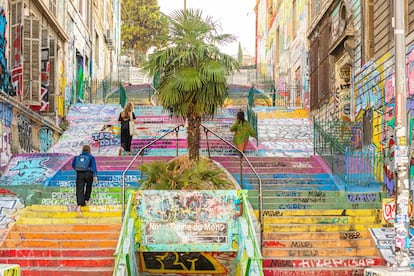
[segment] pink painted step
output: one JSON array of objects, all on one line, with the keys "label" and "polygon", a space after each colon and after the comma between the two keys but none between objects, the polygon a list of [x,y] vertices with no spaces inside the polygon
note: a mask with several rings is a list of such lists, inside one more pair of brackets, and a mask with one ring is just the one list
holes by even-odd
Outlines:
[{"label": "pink painted step", "polygon": [[75,258],[92,256],[99,257],[113,257],[114,250],[113,248],[85,249],[39,249],[33,248],[29,249],[21,248],[12,248],[10,249],[6,249],[0,250],[0,258],[6,257],[4,258],[26,257],[24,258],[33,257],[55,257],[70,256]]},{"label": "pink painted step", "polygon": [[290,268],[288,269],[285,268],[281,269],[263,269],[264,276],[347,276],[364,275],[364,268],[344,268],[340,269],[336,268],[330,268],[326,269],[320,268],[305,268],[307,269]]}]

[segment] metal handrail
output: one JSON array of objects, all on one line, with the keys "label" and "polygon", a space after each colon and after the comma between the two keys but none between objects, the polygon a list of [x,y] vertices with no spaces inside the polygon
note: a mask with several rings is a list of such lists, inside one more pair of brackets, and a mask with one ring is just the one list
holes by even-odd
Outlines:
[{"label": "metal handrail", "polygon": [[142,159],[141,161],[143,162],[143,154],[144,150],[155,143],[163,138],[167,135],[173,132],[176,132],[176,155],[178,158],[178,134],[180,127],[185,127],[183,126],[185,125],[181,124],[175,127],[176,128],[171,129],[161,136],[155,139],[149,143],[143,146],[134,157],[127,166],[124,170],[122,174],[122,220],[124,219],[125,203],[125,179],[126,173],[131,167],[135,162],[137,158],[141,155]]},{"label": "metal handrail", "polygon": [[200,124],[203,128],[206,135],[207,144],[208,156],[211,159],[209,143],[208,142],[208,132],[212,133],[212,134],[225,143],[237,151],[240,157],[240,182],[242,185],[243,175],[243,158],[245,159],[250,168],[258,179],[259,199],[258,197],[259,205],[259,213],[260,235],[260,240],[261,248],[262,250],[263,230],[263,214],[262,209],[263,211],[262,189],[262,181],[260,177],[249,160],[248,160],[247,156],[234,145],[223,138],[216,133],[212,130],[205,126],[206,125]]}]

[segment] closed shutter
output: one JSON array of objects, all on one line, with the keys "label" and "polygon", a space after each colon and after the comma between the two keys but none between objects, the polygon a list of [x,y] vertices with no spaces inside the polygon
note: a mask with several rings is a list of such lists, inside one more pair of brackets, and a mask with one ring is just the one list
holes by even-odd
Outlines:
[{"label": "closed shutter", "polygon": [[29,17],[31,18],[25,18],[24,21],[23,32],[24,30],[23,51],[24,64],[23,71],[23,96],[22,101],[24,104],[37,106],[41,104],[40,102],[41,66],[41,51],[40,34],[41,36],[40,19]]},{"label": "closed shutter", "polygon": [[56,88],[57,73],[56,70],[57,50],[57,46],[56,39],[54,38],[50,38],[50,45],[49,60],[50,64],[49,85],[49,112],[55,112],[56,106],[55,101],[56,103],[56,97],[57,93]]},{"label": "closed shutter", "polygon": [[23,36],[22,32],[23,22],[23,1],[11,1],[10,26],[10,41],[9,45],[10,49],[10,63],[11,69],[12,85],[19,100],[21,101],[22,93],[22,79],[23,57],[22,55],[23,51]]}]

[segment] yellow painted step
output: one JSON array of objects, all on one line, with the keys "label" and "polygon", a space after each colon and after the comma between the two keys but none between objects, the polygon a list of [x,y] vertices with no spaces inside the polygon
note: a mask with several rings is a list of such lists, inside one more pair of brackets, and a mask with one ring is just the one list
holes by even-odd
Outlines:
[{"label": "yellow painted step", "polygon": [[295,224],[264,224],[264,232],[327,232],[350,231],[364,231],[370,228],[379,228],[383,226],[380,224],[355,225],[343,225],[335,224],[337,225],[311,224],[299,224],[301,225]]},{"label": "yellow painted step", "polygon": [[[54,206],[36,205],[33,205],[25,207],[25,210],[38,211],[45,212],[49,211],[50,212],[56,212],[73,211],[76,206],[58,205]],[[122,205],[90,205],[92,206],[88,206],[82,207],[82,208],[91,212],[122,212]]]},{"label": "yellow painted step", "polygon": [[375,241],[372,239],[345,240],[309,240],[302,239],[298,240],[264,240],[264,248],[271,248],[278,247],[288,249],[290,248],[295,249],[311,249],[316,250],[314,249],[335,248],[349,248],[376,247]]},{"label": "yellow painted step", "polygon": [[337,216],[282,216],[278,217],[264,217],[264,224],[286,224],[290,223],[299,224],[365,224],[380,223],[381,219],[373,216],[363,217],[338,216]]},{"label": "yellow painted step", "polygon": [[74,216],[69,218],[36,218],[24,217],[20,217],[17,221],[18,224],[36,224],[34,225],[43,224],[119,224],[123,223],[121,217],[97,217],[99,218],[91,217],[76,217],[75,213]]},{"label": "yellow painted step", "polygon": [[323,249],[305,248],[301,249],[283,248],[263,248],[262,253],[263,257],[338,257],[368,257],[366,256],[374,257],[372,256],[380,257],[381,255],[377,248],[373,247],[371,248],[333,248]]},{"label": "yellow painted step", "polygon": [[[20,217],[39,218],[73,218],[78,216],[78,212],[74,211],[46,211],[42,212],[38,211],[24,210]],[[89,211],[88,207],[83,207],[82,210],[82,216],[85,218],[102,218],[117,217],[121,217],[123,213],[119,212],[97,212]]]},{"label": "yellow painted step", "polygon": [[[263,216],[266,217],[295,216],[347,216],[358,217],[363,216],[361,217],[372,216],[381,216],[381,209],[326,209],[320,210],[316,209],[310,209],[308,210],[263,210]],[[258,210],[254,210],[257,217],[259,215]]]},{"label": "yellow painted step", "polygon": [[348,240],[354,240],[372,238],[370,232],[367,228],[366,230],[358,231],[331,232],[267,232],[263,233],[263,239],[266,240],[295,240],[293,239],[300,240],[341,240],[339,239]]}]

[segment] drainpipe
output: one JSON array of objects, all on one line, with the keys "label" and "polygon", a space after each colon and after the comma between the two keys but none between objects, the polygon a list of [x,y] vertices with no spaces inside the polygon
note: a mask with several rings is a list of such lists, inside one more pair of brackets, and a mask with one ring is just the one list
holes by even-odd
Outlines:
[{"label": "drainpipe", "polygon": [[409,231],[409,216],[408,212],[409,196],[409,172],[408,163],[409,165],[408,154],[409,150],[407,135],[406,86],[406,76],[405,69],[406,65],[405,58],[405,6],[405,1],[398,0],[394,0],[394,30],[395,52],[395,135],[396,139],[395,158],[396,191],[395,192],[396,211],[394,228],[395,236],[395,264],[392,266],[393,270],[402,271],[410,270],[410,263],[409,250],[410,246]]}]

